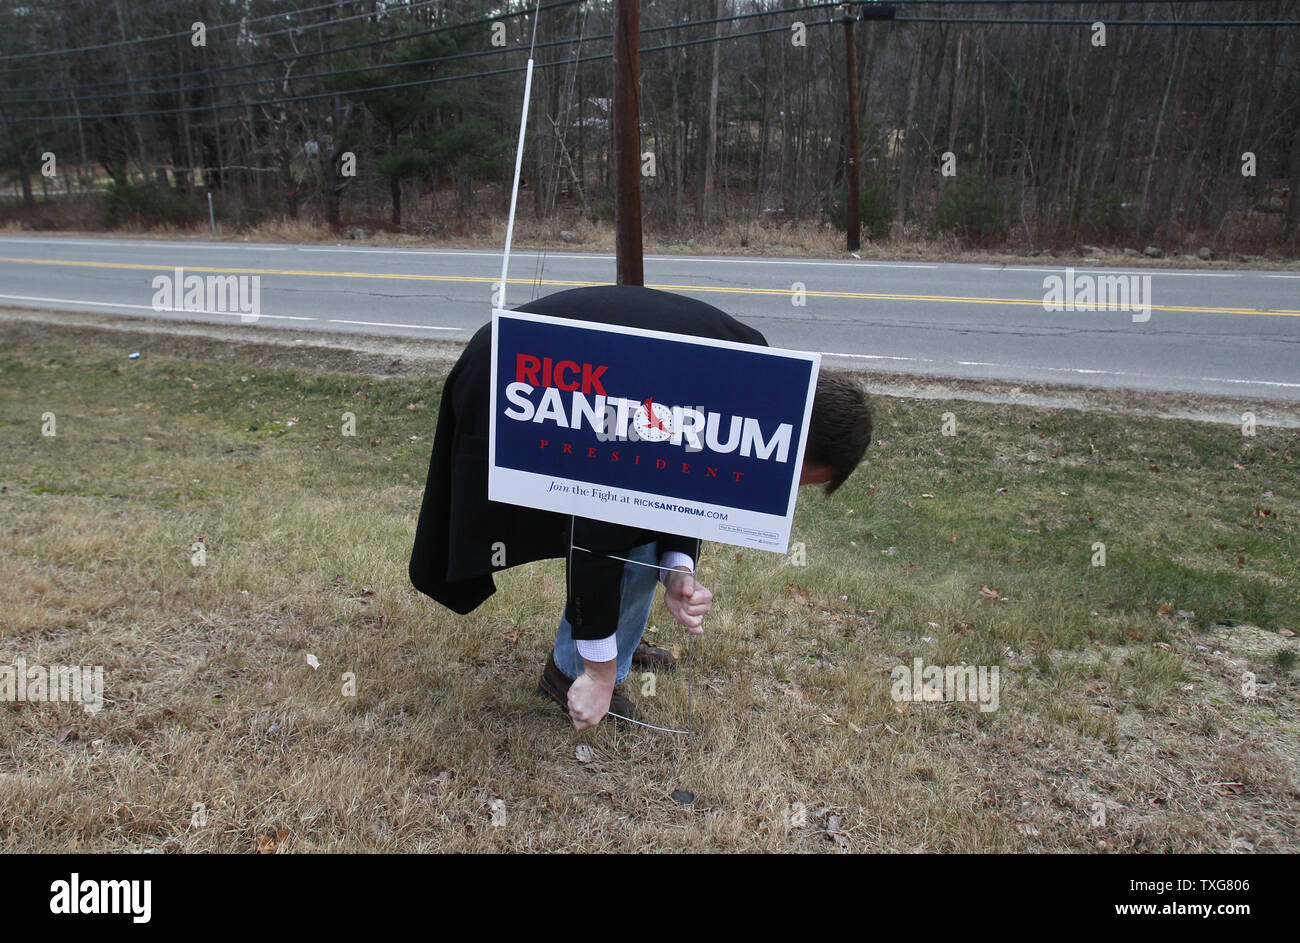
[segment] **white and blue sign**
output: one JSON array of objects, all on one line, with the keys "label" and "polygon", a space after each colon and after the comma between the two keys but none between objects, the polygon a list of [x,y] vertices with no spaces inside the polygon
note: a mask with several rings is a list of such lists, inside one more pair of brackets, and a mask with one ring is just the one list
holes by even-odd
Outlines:
[{"label": "white and blue sign", "polygon": [[778,552],[787,550],[820,357],[815,354],[497,309],[493,313],[489,499],[651,530]]}]

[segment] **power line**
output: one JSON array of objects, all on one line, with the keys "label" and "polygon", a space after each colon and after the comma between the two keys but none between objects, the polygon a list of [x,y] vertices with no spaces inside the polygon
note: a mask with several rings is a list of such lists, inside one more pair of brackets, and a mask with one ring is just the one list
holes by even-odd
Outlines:
[{"label": "power line", "polygon": [[[332,91],[241,102],[216,103],[198,106],[106,114],[80,115],[81,120],[85,121],[156,116],[185,113],[201,113],[238,108],[313,100],[348,94],[359,94],[505,75],[525,71],[526,65],[499,69],[356,89]],[[642,54],[690,46],[745,38],[777,32],[789,32],[789,26],[774,27],[716,37],[712,36],[642,48]],[[534,64],[535,70],[612,59],[612,52]],[[10,118],[15,122],[72,121],[75,116],[59,115],[55,116],[25,116]],[[839,20],[813,20],[806,25],[832,25]],[[692,22],[655,29],[682,28],[698,25]]]},{"label": "power line", "polygon": [[[434,57],[283,76],[269,76],[227,83],[188,86],[180,88],[150,88],[133,91],[118,91],[87,95],[74,94],[73,89],[64,89],[65,95],[57,98],[7,99],[2,102],[7,105],[30,104],[62,104],[74,99],[77,103],[93,100],[165,95],[175,95],[199,91],[216,91],[272,83],[300,82],[310,79],[368,72],[377,72],[493,55],[507,54],[522,50],[508,47],[467,52]],[[537,48],[569,44],[574,41],[566,39],[536,44]],[[143,78],[134,81],[141,83],[160,81],[152,78]],[[588,41],[610,37],[606,34],[602,36],[588,37]]]},{"label": "power line", "polygon": [[[95,100],[163,95],[176,95],[198,91],[211,91],[340,75],[412,67],[493,55],[509,54],[517,49],[502,47],[463,53],[288,76],[271,76],[228,83],[189,86],[180,88],[148,88],[92,94],[80,94],[71,88],[48,87],[38,90],[60,95],[52,98],[9,98],[2,102],[7,105],[40,104],[63,104],[75,99],[77,103]],[[739,14],[732,16],[645,28],[640,31],[642,35],[768,16],[807,12],[842,5],[837,2],[821,2],[800,7]],[[78,85],[77,89],[109,85],[158,83],[178,76],[158,76],[89,85]],[[565,39],[536,44],[538,49],[570,44],[575,40]],[[612,33],[584,37],[586,42],[593,42],[611,39]],[[211,75],[217,70],[206,70],[192,75]],[[252,66],[227,66],[225,70],[248,68]],[[21,90],[25,92],[39,91],[33,88]]]},{"label": "power line", "polygon": [[1047,19],[952,17],[908,17],[895,17],[894,22],[994,24],[1009,25],[1021,24],[1028,25],[1089,25],[1100,22],[1110,26],[1140,26],[1171,27],[1175,26],[1198,27],[1267,27],[1300,26],[1300,20],[1135,20],[1097,18],[1087,19],[1067,19],[1053,18]]},{"label": "power line", "polygon": [[[70,55],[84,52],[130,46],[192,36],[194,31],[190,28],[176,32],[67,49],[60,49],[12,55],[3,57],[10,60]],[[297,10],[288,10],[236,22],[205,26],[205,32],[210,33],[240,27],[246,28],[249,24],[336,8],[349,0],[334,0],[328,4]],[[288,30],[313,28],[381,15],[380,10],[298,27],[289,27]],[[407,11],[427,6],[441,0],[420,0],[403,6],[400,10]],[[250,38],[261,39],[287,31],[279,30]]]},{"label": "power line", "polygon": [[[80,103],[90,100],[125,98],[143,96],[177,95],[188,92],[203,91],[214,92],[220,90],[357,73],[375,72],[515,52],[513,48],[496,48],[435,57],[289,76],[273,76],[228,83],[190,86],[183,88],[146,88],[138,90],[86,95],[75,94],[71,89],[51,89],[65,94],[54,98],[7,99],[0,103],[7,105]],[[645,28],[640,31],[643,35],[766,16],[800,13],[841,5],[835,2],[823,2],[800,7],[766,11]],[[573,44],[574,40],[565,39],[536,44],[540,48]],[[601,34],[584,38],[588,42],[612,39],[612,34]],[[163,81],[152,77],[135,80],[141,84]],[[329,93],[364,92],[368,89],[355,89]],[[109,117],[105,115],[86,115],[82,118]],[[141,116],[146,112],[122,113]],[[477,74],[501,74],[497,72]],[[398,87],[413,83],[401,83]]]},{"label": "power line", "polygon": [[[392,43],[495,22],[534,14],[531,10],[526,9],[513,13],[503,14],[457,24],[451,24],[385,38],[356,43],[318,51],[299,53],[274,59],[239,64],[235,64],[192,72],[150,77],[147,81],[165,81],[254,68],[267,65],[274,65]],[[323,28],[334,25],[343,20],[332,20],[320,23],[288,28],[284,31],[300,31]],[[109,81],[82,86],[88,88],[133,84],[144,79],[126,79]],[[585,0],[556,0],[552,3],[539,7],[541,11],[574,5]],[[24,66],[0,70],[0,74],[27,70]],[[374,14],[363,14],[367,17]]]},{"label": "power line", "polygon": [[[344,89],[250,101],[205,104],[196,106],[103,114],[80,115],[81,120],[94,120],[157,116],[190,112],[197,113],[312,100],[340,95],[351,95],[505,75],[524,71],[524,65],[497,69],[354,89]],[[1094,19],[1063,20],[1059,19],[1011,19],[948,17],[905,17],[894,22],[926,22],[967,24],[1090,25],[1099,21]],[[832,2],[814,4],[800,8],[791,8],[647,28],[642,33],[661,32],[754,17],[808,12],[843,5]],[[1112,20],[1107,25],[1126,26],[1275,26],[1300,25],[1299,21],[1166,21]],[[643,48],[642,53],[654,52],[789,31],[788,24],[775,27],[681,41]],[[606,53],[534,64],[536,70],[606,60],[613,54]],[[74,115],[14,117],[13,121],[71,121]],[[380,71],[412,63],[373,66],[351,71]],[[839,21],[832,18],[825,20],[813,20],[807,25],[826,25]],[[457,54],[423,61],[438,61],[464,57],[468,54]],[[540,44],[547,46],[574,43],[572,39]],[[234,84],[243,85],[283,80],[276,78]],[[550,6],[566,6],[581,0],[563,0]],[[1001,2],[1005,0],[963,0],[972,3]],[[609,38],[609,34],[587,38],[586,42]],[[935,3],[937,0],[903,0],[916,3]],[[442,29],[456,29],[476,23],[472,22]],[[170,94],[172,90],[160,90],[149,94]],[[1065,0],[1038,0],[1042,3],[1063,2]],[[66,98],[47,102],[67,104]],[[212,90],[234,86],[208,86]],[[504,49],[497,52],[510,52],[515,50]]]},{"label": "power line", "polygon": [[[288,33],[321,29],[356,20],[387,16],[398,17],[441,1],[439,0],[413,0],[407,4],[315,23],[295,25],[248,37],[253,42]],[[51,57],[130,46],[192,36],[192,29],[152,36],[72,48],[3,56],[3,60]],[[965,6],[998,5],[1051,6],[1077,3],[1081,0],[893,0],[888,6]],[[246,27],[250,24],[336,8],[348,0],[335,0],[331,3],[297,10],[287,10],[232,23],[217,24],[204,28],[207,32]],[[694,22],[699,25],[838,6],[844,2],[827,2],[807,5],[800,9],[760,11]],[[300,54],[280,60],[272,60],[222,67],[225,72],[326,54],[318,52]],[[505,13],[477,21],[469,21],[459,26],[470,26],[529,15],[532,11],[526,8],[514,13]],[[155,81],[201,76],[215,70],[201,70],[194,72],[151,77]],[[1098,5],[1129,5],[1151,0],[1087,0]],[[459,27],[441,27],[377,42],[395,41]],[[132,84],[137,80],[125,79],[80,86],[86,88]],[[875,6],[875,0],[849,0],[857,8]],[[553,3],[539,8],[545,10],[577,3],[583,0],[568,0],[568,3]],[[1243,2],[1241,0],[1184,0],[1191,3]],[[915,21],[944,22],[943,18],[907,17]],[[0,68],[0,74],[24,71],[26,67]],[[1275,21],[1261,25],[1290,25],[1290,21]],[[1032,20],[1007,20],[1003,22],[1036,22]],[[158,50],[144,54],[152,55],[169,50]],[[1253,2],[1276,2],[1276,0],[1253,0]],[[56,91],[46,86],[39,91]],[[341,49],[362,48],[350,45]],[[1153,21],[1150,25],[1167,25]]]},{"label": "power line", "polygon": [[[1276,3],[1280,0],[1166,0],[1162,3],[1157,0],[881,0],[881,5],[898,6],[942,6],[955,7],[997,5],[1014,6],[1045,6],[1068,5],[1101,5],[1177,7],[1218,3]],[[878,0],[846,0],[853,5],[860,7],[869,7]]]},{"label": "power line", "polygon": [[[124,79],[77,85],[78,89],[100,88],[208,76],[223,72],[238,71],[268,65],[275,65],[355,49],[383,45],[436,32],[453,30],[519,16],[528,15],[531,11],[524,10],[517,13],[407,34],[350,45],[331,50],[303,53],[271,60],[229,65],[202,70],[136,79]],[[756,17],[798,13],[841,5],[835,2],[820,2],[794,8],[764,11],[643,29],[642,34]],[[210,86],[195,86],[185,89],[125,91],[101,95],[77,95],[78,100],[158,94],[171,94],[199,89],[240,87],[265,81],[283,81],[282,77]],[[510,48],[496,48],[478,53],[460,54],[341,71],[369,71],[373,69],[407,67],[444,61],[475,55],[498,54],[514,51]],[[5,104],[44,103],[63,103],[71,89],[65,87],[24,88],[24,92],[62,93],[58,99],[8,99]],[[562,0],[539,8],[545,10],[573,5],[584,0]],[[612,38],[612,33],[587,38],[594,41]],[[299,79],[332,73],[311,73],[295,77]]]}]

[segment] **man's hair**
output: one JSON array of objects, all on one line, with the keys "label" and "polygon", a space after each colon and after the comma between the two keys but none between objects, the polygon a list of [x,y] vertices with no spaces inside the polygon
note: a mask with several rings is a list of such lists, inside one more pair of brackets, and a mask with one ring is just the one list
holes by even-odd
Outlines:
[{"label": "man's hair", "polygon": [[859,384],[844,373],[822,369],[818,377],[804,461],[831,468],[833,477],[827,482],[825,492],[829,495],[839,488],[859,464],[872,437],[872,411],[865,392]]}]

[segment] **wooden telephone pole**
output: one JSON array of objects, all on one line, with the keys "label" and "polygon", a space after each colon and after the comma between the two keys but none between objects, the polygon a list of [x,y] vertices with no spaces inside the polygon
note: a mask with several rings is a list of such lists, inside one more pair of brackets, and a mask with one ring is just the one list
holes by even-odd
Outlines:
[{"label": "wooden telephone pole", "polygon": [[639,0],[615,0],[614,48],[613,147],[614,167],[617,285],[644,285],[643,262],[641,180],[641,159],[639,125]]},{"label": "wooden telephone pole", "polygon": [[847,251],[854,252],[860,248],[859,131],[858,69],[855,36],[855,27],[857,16],[852,3],[844,3],[842,21],[844,26],[846,49],[847,119],[846,213]]}]

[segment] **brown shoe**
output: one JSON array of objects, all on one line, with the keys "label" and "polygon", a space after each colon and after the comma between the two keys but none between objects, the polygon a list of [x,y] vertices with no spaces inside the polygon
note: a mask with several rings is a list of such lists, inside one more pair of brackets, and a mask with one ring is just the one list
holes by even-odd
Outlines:
[{"label": "brown shoe", "polygon": [[638,666],[659,669],[670,669],[676,667],[677,659],[669,650],[652,646],[642,639],[632,657],[632,664]]},{"label": "brown shoe", "polygon": [[[560,671],[554,661],[553,653],[548,655],[547,663],[536,690],[537,695],[550,699],[560,706],[568,718],[568,708],[567,695],[573,681]],[[634,704],[618,692],[617,686],[611,698],[609,711],[632,720],[640,720],[640,716]],[[620,718],[611,718],[616,721]]]}]

